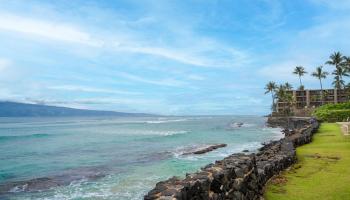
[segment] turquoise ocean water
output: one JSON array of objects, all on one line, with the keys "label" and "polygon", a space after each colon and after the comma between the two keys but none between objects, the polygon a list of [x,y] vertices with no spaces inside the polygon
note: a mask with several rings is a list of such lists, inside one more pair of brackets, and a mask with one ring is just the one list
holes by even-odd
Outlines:
[{"label": "turquoise ocean water", "polygon": [[[205,165],[245,149],[253,151],[260,147],[262,142],[278,139],[283,136],[279,129],[265,127],[266,118],[253,116],[205,116],[201,117],[166,117],[144,118],[91,117],[87,118],[0,118],[0,199],[118,199],[122,200],[141,199],[146,192],[154,187],[157,182],[175,176],[183,176],[189,172],[194,172]],[[209,144],[225,143],[229,146],[203,155],[182,155],[183,153],[202,148]],[[240,127],[233,126],[233,122],[243,122],[244,126]]]}]

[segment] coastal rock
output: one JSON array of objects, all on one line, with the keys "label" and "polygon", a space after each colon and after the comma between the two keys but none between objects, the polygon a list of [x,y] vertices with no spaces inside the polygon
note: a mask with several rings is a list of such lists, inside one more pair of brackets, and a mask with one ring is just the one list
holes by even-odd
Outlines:
[{"label": "coastal rock", "polygon": [[210,152],[216,149],[225,147],[228,145],[226,144],[213,144],[215,145],[211,145],[207,147],[203,148],[199,150],[196,150],[191,152],[183,153],[182,155],[198,154],[204,154],[208,152]]},{"label": "coastal rock", "polygon": [[314,121],[311,124],[307,119],[301,122],[299,119],[294,122],[302,124],[294,124],[295,127],[299,127],[283,138],[277,141],[273,141],[264,145],[257,154],[248,154],[239,153],[233,154],[221,160],[202,168],[199,172],[192,174],[187,174],[185,179],[172,178],[168,180],[157,183],[155,188],[143,197],[146,200],[174,199],[185,200],[196,199],[211,200],[228,199],[251,200],[262,200],[263,189],[267,181],[273,176],[279,173],[296,162],[296,147],[307,143],[311,142],[312,135],[318,128],[318,122]]}]

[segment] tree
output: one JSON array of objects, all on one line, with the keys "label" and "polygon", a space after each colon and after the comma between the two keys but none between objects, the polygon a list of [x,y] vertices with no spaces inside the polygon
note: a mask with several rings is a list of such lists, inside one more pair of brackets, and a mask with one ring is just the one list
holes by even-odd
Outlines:
[{"label": "tree", "polygon": [[345,73],[343,69],[341,68],[336,69],[333,73],[332,71],[332,74],[335,75],[334,80],[332,83],[336,89],[340,89],[344,87],[345,86],[345,82],[342,78],[342,75],[340,75]]},{"label": "tree", "polygon": [[277,86],[275,82],[271,81],[267,83],[265,87],[265,94],[271,93],[272,99],[272,111],[275,111],[275,92],[277,88]]},{"label": "tree", "polygon": [[323,89],[322,84],[322,79],[325,79],[328,74],[329,73],[322,70],[323,66],[320,66],[316,68],[316,71],[311,74],[314,77],[318,78],[320,83],[321,93],[322,105],[324,101]]},{"label": "tree", "polygon": [[287,90],[292,90],[293,88],[293,87],[290,83],[286,82],[284,85],[284,88]]},{"label": "tree", "polygon": [[344,56],[343,67],[347,70],[345,71],[350,72],[350,56],[348,57]]},{"label": "tree", "polygon": [[335,75],[333,83],[336,89],[340,89],[344,87],[343,75],[344,76],[348,76],[348,73],[345,66],[344,65],[344,61],[346,58],[339,52],[334,52],[334,53],[330,55],[329,60],[325,63],[329,65],[334,65],[336,69],[331,73],[334,75]]},{"label": "tree", "polygon": [[295,68],[293,72],[293,74],[295,74],[299,76],[300,85],[300,89],[303,89],[303,85],[301,79],[302,76],[307,73],[304,68],[305,67],[299,66],[295,67]]},{"label": "tree", "polygon": [[283,102],[283,104],[282,111],[284,115],[290,115],[292,112],[292,107],[294,102],[293,95],[289,92],[287,91],[285,83],[284,85],[279,85],[276,90],[276,94],[278,101],[279,102]]},{"label": "tree", "polygon": [[[350,56],[346,57],[344,55],[344,59],[343,66],[348,73],[350,72]],[[348,100],[350,100],[350,83],[346,83],[348,84],[344,86],[345,92]]]}]

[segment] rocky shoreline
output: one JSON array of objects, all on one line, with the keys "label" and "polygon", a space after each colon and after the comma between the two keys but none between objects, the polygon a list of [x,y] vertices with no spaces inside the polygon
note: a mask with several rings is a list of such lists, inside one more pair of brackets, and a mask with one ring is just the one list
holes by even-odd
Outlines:
[{"label": "rocky shoreline", "polygon": [[[309,118],[289,118],[287,119],[274,119],[274,125],[286,128],[287,132],[284,138],[264,145],[256,154],[247,154],[239,153],[233,154],[223,159],[212,164],[207,165],[198,172],[191,174],[187,174],[185,178],[181,179],[174,177],[162,182],[157,183],[155,188],[151,190],[148,194],[144,196],[144,200],[153,200],[157,199],[162,200],[175,199],[186,200],[190,199],[201,200],[237,199],[242,200],[254,200],[263,199],[263,190],[266,183],[271,177],[278,174],[283,170],[289,167],[297,161],[296,154],[296,147],[311,142],[313,133],[317,131],[319,124],[318,122]],[[294,129],[291,131],[287,130]]]}]

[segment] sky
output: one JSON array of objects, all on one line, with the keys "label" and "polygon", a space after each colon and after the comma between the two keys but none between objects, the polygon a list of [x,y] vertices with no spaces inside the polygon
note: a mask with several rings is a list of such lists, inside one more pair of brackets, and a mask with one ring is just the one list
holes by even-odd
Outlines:
[{"label": "sky", "polygon": [[[271,103],[271,97],[264,94],[264,86],[269,81],[280,83],[289,82],[297,89],[299,82],[298,77],[292,74],[293,68],[298,65],[304,66],[309,73],[302,79],[306,88],[319,88],[319,81],[309,74],[318,66],[323,65],[331,53],[338,51],[350,56],[350,0],[295,0],[291,1],[279,0],[181,0],[60,0],[56,1],[42,0],[0,0],[0,100],[63,106],[77,108],[177,115],[217,115],[230,114],[259,115],[268,114]],[[324,87],[331,87],[332,76],[324,81]],[[325,71],[332,72],[333,66],[324,66]]]}]

